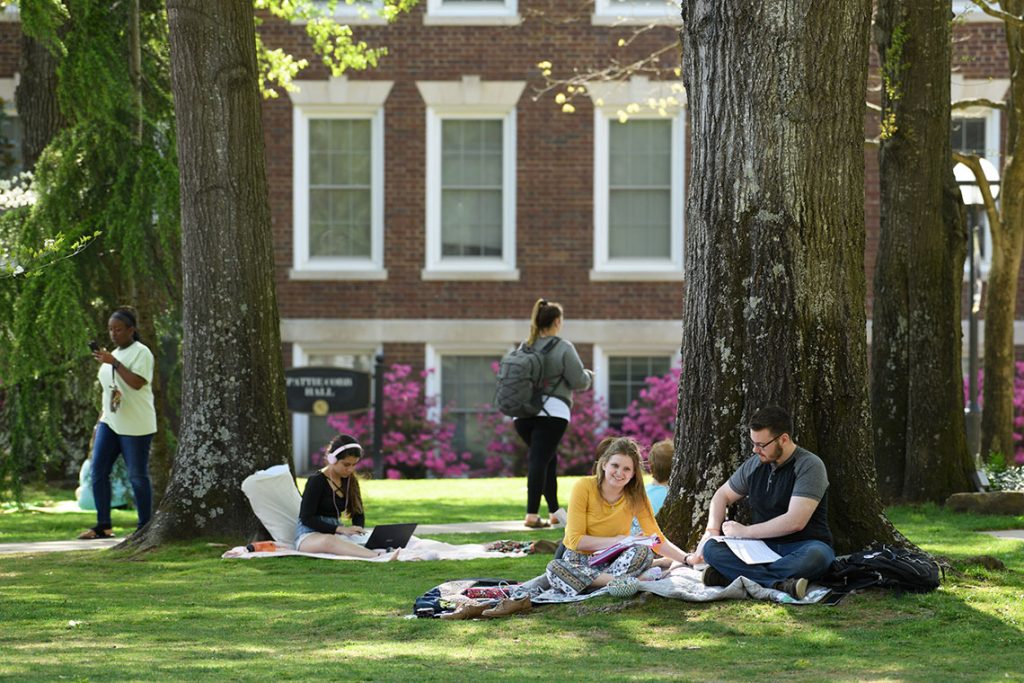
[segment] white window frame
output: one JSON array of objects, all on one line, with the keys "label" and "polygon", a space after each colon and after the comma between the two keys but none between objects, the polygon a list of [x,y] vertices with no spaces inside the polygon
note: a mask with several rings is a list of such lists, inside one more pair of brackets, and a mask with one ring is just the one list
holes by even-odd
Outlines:
[{"label": "white window frame", "polygon": [[[685,197],[685,100],[681,84],[666,82],[651,82],[642,77],[635,77],[627,84],[590,83],[587,89],[594,103],[594,180],[593,189],[594,247],[593,268],[590,273],[590,280],[683,280],[683,253]],[[667,119],[671,121],[671,145],[673,154],[671,162],[670,237],[670,252],[665,259],[612,259],[609,255],[609,185],[610,123],[617,120],[630,104],[640,105],[640,111],[628,114],[629,119]],[[657,106],[660,101],[666,106]]]},{"label": "white window frame", "polygon": [[[313,355],[323,355],[327,354],[361,356],[367,355],[372,359],[383,352],[382,346],[341,347],[318,344],[302,345],[298,343],[292,343],[292,368],[298,368],[309,367],[309,358]],[[297,472],[307,466],[307,459],[312,451],[309,441],[309,414],[291,412],[293,456],[293,466]],[[373,382],[371,376],[371,388]]]},{"label": "white window frame", "polygon": [[[470,75],[459,82],[416,82],[426,104],[426,129],[425,266],[420,277],[426,280],[518,280],[520,274],[516,268],[516,197],[517,175],[516,106],[526,82],[486,82]],[[503,134],[502,257],[442,257],[441,202],[442,122],[455,119],[470,120],[501,120]]]},{"label": "white window frame", "polygon": [[438,399],[428,412],[428,417],[435,422],[440,421],[442,409],[441,401],[442,385],[442,358],[447,355],[470,356],[502,356],[513,348],[506,344],[470,343],[448,343],[436,344],[426,343],[424,353],[425,368],[434,371],[427,374],[424,387],[426,396]]},{"label": "white window frame", "polygon": [[506,26],[519,25],[522,21],[518,11],[518,0],[503,0],[500,4],[493,2],[447,3],[443,0],[427,0],[423,21],[425,25],[501,25]]},{"label": "white window frame", "polygon": [[[337,0],[332,17],[337,20],[350,25],[384,25],[388,23],[383,13],[384,7],[384,0],[370,0],[365,7],[348,4],[345,0]],[[316,0],[315,4],[326,10],[327,6],[327,0]],[[307,23],[303,21],[298,23]]]},{"label": "white window frame", "polygon": [[683,24],[679,3],[671,0],[651,0],[635,2],[632,6],[622,6],[610,0],[594,0],[594,11],[591,18],[593,25],[600,26],[667,25],[679,26]]},{"label": "white window frame", "polygon": [[[959,111],[954,111],[951,118],[985,118],[985,144],[986,150],[984,156],[1001,174],[1001,110],[990,108],[979,108]],[[975,209],[980,217],[980,225],[979,238],[982,244],[984,256],[980,261],[980,277],[986,281],[991,267],[992,249],[992,238],[988,219],[983,207]],[[969,259],[965,259],[963,281],[969,280],[970,266]]]},{"label": "white window frame", "polygon": [[[381,280],[388,278],[384,266],[385,149],[384,128],[384,104],[393,83],[389,81],[365,82],[348,82],[344,77],[325,81],[296,82],[300,91],[290,94],[293,104],[293,267],[289,273],[290,279]],[[309,121],[316,119],[362,119],[371,121],[371,253],[369,258],[351,257],[315,257],[310,255],[309,234]]]},{"label": "white window frame", "polygon": [[604,401],[605,406],[610,407],[610,361],[612,357],[629,356],[665,356],[670,358],[670,368],[681,367],[681,354],[678,345],[672,347],[661,345],[638,345],[624,346],[616,344],[602,344],[594,343],[593,348],[593,367],[595,380],[594,387],[595,395]]}]

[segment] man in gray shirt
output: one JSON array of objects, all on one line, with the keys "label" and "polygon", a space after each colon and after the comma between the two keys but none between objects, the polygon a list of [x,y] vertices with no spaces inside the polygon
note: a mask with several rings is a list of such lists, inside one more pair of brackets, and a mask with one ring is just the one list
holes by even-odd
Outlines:
[{"label": "man in gray shirt", "polygon": [[[753,455],[716,491],[710,503],[708,525],[692,561],[696,563],[703,559],[708,565],[703,574],[704,585],[727,586],[739,576],[744,576],[766,587],[782,590],[799,599],[805,597],[808,581],[816,579],[826,572],[835,557],[827,516],[827,475],[824,464],[818,456],[799,446],[792,439],[792,417],[778,405],[759,409],[751,419],[749,426]],[[746,564],[733,553],[726,544],[712,538],[721,535],[762,540],[782,558],[769,564]],[[752,512],[753,525],[726,520],[727,507],[746,497]]]}]

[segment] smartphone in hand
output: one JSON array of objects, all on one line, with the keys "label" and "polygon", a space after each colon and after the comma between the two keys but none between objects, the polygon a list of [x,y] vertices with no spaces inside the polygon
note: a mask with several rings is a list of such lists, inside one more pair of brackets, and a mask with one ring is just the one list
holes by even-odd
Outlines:
[{"label": "smartphone in hand", "polygon": [[94,353],[99,352],[100,348],[98,344],[95,340],[90,340],[88,343],[90,350]]}]

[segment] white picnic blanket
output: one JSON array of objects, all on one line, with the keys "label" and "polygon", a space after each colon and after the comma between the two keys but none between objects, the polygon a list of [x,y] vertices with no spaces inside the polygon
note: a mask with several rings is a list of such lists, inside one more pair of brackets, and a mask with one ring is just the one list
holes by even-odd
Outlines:
[{"label": "white picnic blanket", "polygon": [[[249,476],[242,483],[241,488],[247,497],[254,512],[273,538],[277,548],[274,552],[248,552],[243,545],[233,548],[223,554],[222,558],[252,559],[296,555],[337,560],[358,560],[374,562],[389,561],[389,557],[373,558],[344,557],[326,553],[313,553],[301,552],[294,549],[295,533],[301,499],[288,466],[277,465]],[[500,552],[489,550],[482,544],[465,544],[455,545],[413,536],[406,548],[401,550],[398,557],[399,561],[430,560],[457,560],[489,558],[525,557],[525,552]]]},{"label": "white picnic blanket", "polygon": [[[490,550],[483,544],[450,544],[434,540],[420,538],[413,536],[407,546],[399,551],[398,561],[443,560],[466,560],[470,559],[524,557],[526,552],[499,552]],[[270,557],[293,556],[302,556],[336,560],[357,560],[371,562],[389,562],[389,555],[373,558],[362,558],[336,555],[327,553],[312,553],[297,551],[289,547],[279,547],[273,552],[248,552],[244,546],[238,546],[225,552],[221,557],[227,559],[256,559]]]}]

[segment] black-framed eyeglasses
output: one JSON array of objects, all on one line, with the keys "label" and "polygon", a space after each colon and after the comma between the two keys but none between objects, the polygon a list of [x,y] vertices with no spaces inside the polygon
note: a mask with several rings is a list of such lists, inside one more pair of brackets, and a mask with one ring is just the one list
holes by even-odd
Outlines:
[{"label": "black-framed eyeglasses", "polygon": [[783,434],[781,433],[769,441],[764,443],[761,443],[751,440],[750,441],[754,451],[763,451],[767,447],[779,439]]}]

